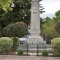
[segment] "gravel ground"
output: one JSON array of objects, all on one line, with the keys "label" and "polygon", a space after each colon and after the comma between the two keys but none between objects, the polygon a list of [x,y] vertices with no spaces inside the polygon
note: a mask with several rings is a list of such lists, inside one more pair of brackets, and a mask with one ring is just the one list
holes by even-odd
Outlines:
[{"label": "gravel ground", "polygon": [[10,55],[0,55],[0,60],[60,60],[60,57],[48,57],[36,56],[22,56]]}]

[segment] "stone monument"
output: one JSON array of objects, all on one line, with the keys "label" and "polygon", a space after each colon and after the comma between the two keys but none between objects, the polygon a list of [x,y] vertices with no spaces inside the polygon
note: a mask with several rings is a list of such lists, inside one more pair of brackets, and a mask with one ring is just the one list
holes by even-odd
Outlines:
[{"label": "stone monument", "polygon": [[30,29],[29,33],[30,31],[30,36],[27,38],[25,42],[28,44],[42,44],[40,45],[45,44],[45,40],[44,42],[43,39],[40,35],[40,18],[39,5],[39,1],[41,0],[32,0],[31,3],[31,18]]}]

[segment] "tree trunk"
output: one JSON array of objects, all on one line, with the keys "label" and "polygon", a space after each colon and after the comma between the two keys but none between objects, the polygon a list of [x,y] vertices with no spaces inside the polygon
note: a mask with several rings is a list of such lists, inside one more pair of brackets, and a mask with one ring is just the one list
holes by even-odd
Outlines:
[{"label": "tree trunk", "polygon": [[1,22],[0,24],[0,37],[2,37],[3,32],[3,28]]}]

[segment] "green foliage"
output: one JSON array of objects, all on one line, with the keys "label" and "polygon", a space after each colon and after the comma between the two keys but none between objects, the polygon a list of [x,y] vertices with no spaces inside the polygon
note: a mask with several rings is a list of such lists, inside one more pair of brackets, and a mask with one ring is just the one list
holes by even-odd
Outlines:
[{"label": "green foliage", "polygon": [[27,35],[28,31],[27,25],[25,23],[21,24],[19,24],[15,23],[17,24],[10,24],[4,28],[4,35],[10,37],[23,37],[21,36]]},{"label": "green foliage", "polygon": [[[29,2],[32,0],[12,0],[15,2],[12,2],[16,5],[13,7],[12,6],[13,10],[12,11],[8,11],[8,13],[4,13],[0,15],[0,20],[3,21],[4,25],[7,26],[8,24],[20,21],[22,21],[26,23],[28,26],[30,23],[30,18],[31,12],[30,11],[31,7],[31,3]],[[1,12],[2,12],[2,11],[1,10]]]},{"label": "green foliage", "polygon": [[13,45],[13,40],[11,38],[7,37],[1,37],[0,40],[0,52],[5,51],[11,50]]},{"label": "green foliage", "polygon": [[55,28],[58,33],[60,33],[60,21],[55,24]]},{"label": "green foliage", "polygon": [[53,20],[49,18],[50,19],[46,19],[46,21],[44,21],[43,25],[42,23],[42,31],[41,29],[42,35],[48,34],[46,35],[50,37],[52,37],[50,38],[59,37],[60,35],[56,30],[55,27],[55,20]]},{"label": "green foliage", "polygon": [[19,55],[23,55],[24,51],[22,50],[18,50],[17,53]]},{"label": "green foliage", "polygon": [[41,29],[42,35],[48,34],[47,35],[47,36],[53,38],[60,37],[60,10],[59,10],[55,13],[55,17],[52,18],[52,19],[48,17],[45,18],[42,24],[42,31]]},{"label": "green foliage", "polygon": [[11,9],[10,5],[12,2],[12,0],[0,0],[0,9],[2,9],[7,12],[8,10],[12,10],[12,7]]},{"label": "green foliage", "polygon": [[56,17],[60,16],[60,10],[58,10],[55,14]]},{"label": "green foliage", "polygon": [[20,41],[18,37],[12,37],[13,43],[13,49],[12,47],[13,50],[17,49],[18,45],[19,47]]},{"label": "green foliage", "polygon": [[48,52],[47,51],[43,51],[42,54],[42,56],[48,56]]},{"label": "green foliage", "polygon": [[53,48],[53,55],[58,56],[60,56],[60,38],[55,38],[51,40],[51,44]]},{"label": "green foliage", "polygon": [[[25,22],[27,25],[30,23],[30,11],[31,5],[30,4],[30,0],[15,0],[13,3],[16,5],[14,6],[12,11],[8,11],[8,13],[5,13],[1,14],[0,20],[3,21],[4,25],[7,26],[8,24],[16,22],[21,21]],[[1,12],[2,12],[2,11],[1,10]]]}]

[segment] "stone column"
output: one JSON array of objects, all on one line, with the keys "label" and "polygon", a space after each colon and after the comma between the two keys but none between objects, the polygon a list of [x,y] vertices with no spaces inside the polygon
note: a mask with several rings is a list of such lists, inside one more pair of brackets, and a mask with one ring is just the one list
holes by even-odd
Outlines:
[{"label": "stone column", "polygon": [[30,27],[31,25],[30,32],[31,36],[39,36],[40,34],[40,18],[39,5],[39,0],[32,0],[31,3],[31,22]]},{"label": "stone column", "polygon": [[[39,5],[39,1],[41,0],[32,0],[31,3],[31,22],[30,27],[31,25],[30,30],[30,32],[31,36],[30,36],[26,39],[25,43],[30,44],[29,46],[33,46],[32,45],[37,46],[37,44],[44,45],[45,45],[45,41],[43,41],[43,39],[40,35],[40,18]],[[35,44],[36,45],[34,45],[34,44]]]}]

